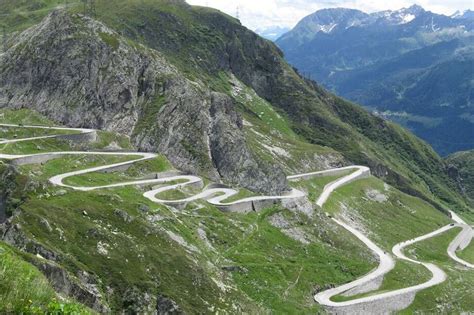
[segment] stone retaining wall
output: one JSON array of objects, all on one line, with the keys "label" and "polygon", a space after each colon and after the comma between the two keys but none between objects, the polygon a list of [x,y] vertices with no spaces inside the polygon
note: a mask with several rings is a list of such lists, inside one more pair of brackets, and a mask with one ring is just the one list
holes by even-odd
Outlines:
[{"label": "stone retaining wall", "polygon": [[124,172],[128,170],[133,164],[134,163],[129,163],[131,164],[128,164],[117,166],[112,167],[98,171],[100,173],[104,173],[106,174],[114,172]]},{"label": "stone retaining wall", "polygon": [[353,315],[382,314],[393,314],[393,313],[404,309],[408,307],[414,300],[416,292],[411,292],[403,294],[368,302],[365,302],[353,305],[333,307],[326,307],[326,309],[330,314],[345,315]]},{"label": "stone retaining wall", "polygon": [[30,156],[22,157],[12,160],[11,164],[18,165],[42,164],[52,159],[59,158],[63,155],[59,154],[46,153],[44,154],[32,155]]},{"label": "stone retaining wall", "polygon": [[95,131],[89,131],[91,132],[86,132],[82,133],[72,134],[58,135],[57,138],[67,140],[75,143],[94,142],[97,140],[97,132]]},{"label": "stone retaining wall", "polygon": [[279,203],[281,201],[276,199],[274,200],[263,200],[249,201],[241,202],[229,205],[218,205],[217,208],[222,211],[225,212],[230,212],[247,213],[255,211],[256,212],[260,211],[265,208],[267,208]]},{"label": "stone retaining wall", "polygon": [[291,176],[290,177],[291,180],[308,180],[314,178],[330,176],[336,176],[341,175],[347,172],[349,170],[347,169],[342,169],[344,170],[336,169],[334,170],[330,170],[319,172],[307,174],[300,177],[299,177],[291,179]]},{"label": "stone retaining wall", "polygon": [[373,279],[363,284],[349,290],[348,290],[341,294],[342,295],[348,297],[373,291],[379,289],[383,282],[384,276],[385,275],[380,275],[380,276]]},{"label": "stone retaining wall", "polygon": [[140,178],[144,180],[151,179],[158,179],[176,176],[184,175],[184,173],[180,171],[176,170],[170,170],[170,171],[155,173],[148,174],[142,177]]}]

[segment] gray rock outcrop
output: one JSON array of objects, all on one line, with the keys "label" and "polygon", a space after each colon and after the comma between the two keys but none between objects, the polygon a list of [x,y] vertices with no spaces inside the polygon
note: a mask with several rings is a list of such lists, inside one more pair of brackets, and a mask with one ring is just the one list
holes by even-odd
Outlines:
[{"label": "gray rock outcrop", "polygon": [[[231,179],[231,183],[236,184],[246,182],[249,189],[257,191],[267,191],[274,194],[280,194],[286,187],[286,177],[284,173],[275,166],[254,159],[250,151],[247,146],[243,131],[243,123],[241,118],[234,109],[234,105],[231,98],[224,94],[218,93],[212,93],[211,98],[211,105],[210,112],[212,120],[210,138],[210,150],[213,161],[222,177]],[[271,187],[270,191],[265,187]]]},{"label": "gray rock outcrop", "polygon": [[0,224],[4,222],[5,222],[6,218],[6,201],[7,203],[6,197],[4,193],[0,193]]},{"label": "gray rock outcrop", "polygon": [[137,149],[163,153],[178,168],[186,172],[201,174],[216,181],[222,180],[260,192],[279,193],[287,188],[283,172],[269,161],[264,161],[255,156],[248,147],[242,127],[242,120],[230,98],[223,94],[215,93],[199,80],[191,81],[180,72],[158,52],[137,44],[132,44],[103,24],[90,18],[55,10],[39,24],[21,33],[13,44],[0,58],[0,107],[33,109],[66,126],[85,127],[113,131],[130,136]]},{"label": "gray rock outcrop", "polygon": [[110,310],[98,288],[98,282],[96,278],[81,272],[78,277],[73,275],[60,266],[61,256],[33,240],[27,237],[19,224],[14,224],[8,220],[0,225],[0,240],[21,250],[37,256],[39,258],[31,258],[30,262],[34,265],[44,274],[56,291],[64,295],[75,298],[78,301],[101,313],[108,313]]}]

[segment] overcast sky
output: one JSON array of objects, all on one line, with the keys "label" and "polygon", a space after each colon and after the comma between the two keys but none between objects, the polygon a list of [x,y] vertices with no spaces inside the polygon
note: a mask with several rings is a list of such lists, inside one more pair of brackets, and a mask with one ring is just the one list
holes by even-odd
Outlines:
[{"label": "overcast sky", "polygon": [[333,7],[343,7],[359,9],[368,13],[376,11],[388,10],[394,10],[409,6],[415,3],[421,5],[426,9],[434,12],[449,15],[458,10],[474,9],[474,0],[187,0],[188,3],[197,5],[210,6],[218,9],[235,17],[238,8],[241,22],[249,28],[254,30],[271,26],[281,26],[292,27],[301,19],[305,16],[319,9]]}]

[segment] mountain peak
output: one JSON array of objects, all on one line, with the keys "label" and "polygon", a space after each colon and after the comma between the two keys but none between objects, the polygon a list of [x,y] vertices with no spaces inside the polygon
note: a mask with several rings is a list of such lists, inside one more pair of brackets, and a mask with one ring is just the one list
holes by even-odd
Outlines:
[{"label": "mountain peak", "polygon": [[407,8],[403,8],[395,11],[389,10],[378,12],[372,13],[371,16],[376,18],[384,23],[393,24],[391,25],[401,24],[405,24],[410,22],[423,13],[426,12],[421,6],[415,4]]},{"label": "mountain peak", "polygon": [[456,19],[474,19],[474,11],[473,11],[469,9],[462,11],[458,10],[453,14],[449,17]]},{"label": "mountain peak", "polygon": [[356,9],[342,8],[326,8],[317,11],[306,17],[312,20],[317,20],[321,22],[340,22],[348,19],[355,18],[363,16],[367,16],[367,14],[361,11]]},{"label": "mountain peak", "polygon": [[449,16],[452,18],[456,18],[462,15],[461,11],[460,10],[456,10],[452,15]]},{"label": "mountain peak", "polygon": [[409,12],[416,15],[421,13],[425,12],[424,8],[422,6],[415,4],[413,4],[413,5],[407,8],[401,9],[405,11],[405,12]]},{"label": "mountain peak", "polygon": [[328,8],[319,10],[308,16],[302,20],[298,24],[294,29],[313,34],[320,32],[325,33],[331,33],[337,28],[347,28],[351,26],[361,24],[361,21],[368,17],[368,14],[356,9],[340,8]]}]

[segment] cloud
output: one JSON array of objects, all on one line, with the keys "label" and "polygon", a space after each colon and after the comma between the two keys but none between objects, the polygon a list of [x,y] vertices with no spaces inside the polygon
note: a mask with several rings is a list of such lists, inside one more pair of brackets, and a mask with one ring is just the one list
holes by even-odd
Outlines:
[{"label": "cloud", "polygon": [[368,13],[377,11],[388,10],[396,10],[404,7],[408,7],[414,4],[418,4],[428,10],[438,13],[450,15],[457,10],[463,10],[470,9],[473,5],[471,0],[393,0],[389,1],[383,0],[187,0],[188,3],[195,5],[202,5],[216,8],[232,16],[236,16],[238,11],[241,22],[249,28],[253,30],[275,26],[293,27],[299,20],[315,11],[323,8],[338,7],[344,7],[358,9]]}]

